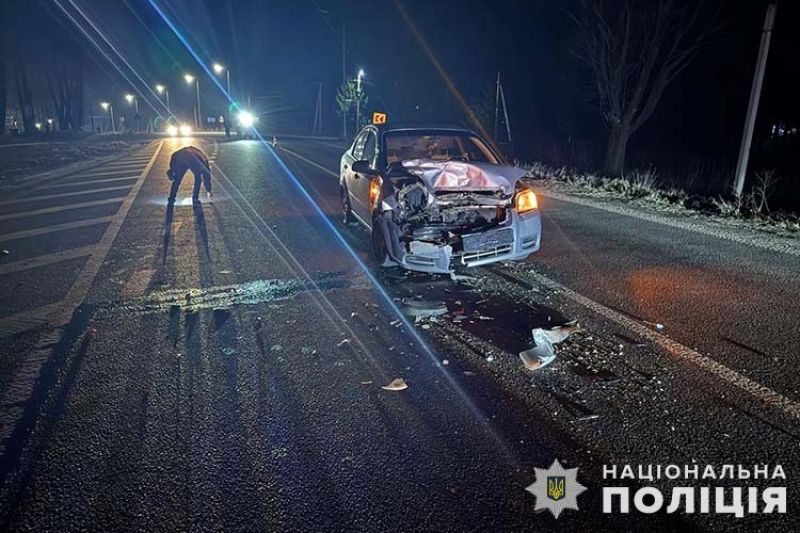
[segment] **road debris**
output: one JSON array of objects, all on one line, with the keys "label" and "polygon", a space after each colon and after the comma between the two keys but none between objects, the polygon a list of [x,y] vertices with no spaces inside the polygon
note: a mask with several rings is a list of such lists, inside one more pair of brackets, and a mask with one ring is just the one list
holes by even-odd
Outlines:
[{"label": "road debris", "polygon": [[270,351],[273,352],[279,352],[283,350],[283,349],[282,345],[279,344],[275,344],[271,346]]},{"label": "road debris", "polygon": [[400,391],[404,390],[408,388],[408,386],[405,381],[401,378],[396,378],[391,382],[387,385],[380,387],[384,390],[391,391]]},{"label": "road debris", "polygon": [[554,345],[566,339],[573,333],[580,330],[580,326],[576,324],[547,330],[540,328],[536,328],[532,330],[532,338],[535,346],[519,353],[520,358],[526,370],[535,371],[548,365],[554,361],[556,356]]},{"label": "road debris", "polygon": [[337,348],[340,348],[351,343],[351,341],[349,338],[345,338],[337,344]]},{"label": "road debris", "polygon": [[445,315],[448,311],[446,305],[442,302],[435,302],[423,300],[405,299],[402,302],[404,306],[403,313],[417,321],[424,319]]},{"label": "road debris", "polygon": [[226,346],[222,348],[222,353],[226,356],[230,356],[236,354],[237,350],[235,348]]}]

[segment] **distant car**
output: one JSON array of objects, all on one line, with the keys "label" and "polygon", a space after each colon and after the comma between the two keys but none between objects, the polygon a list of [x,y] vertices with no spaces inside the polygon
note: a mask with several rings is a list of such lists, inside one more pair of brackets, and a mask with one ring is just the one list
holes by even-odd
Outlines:
[{"label": "distant car", "polygon": [[343,154],[340,164],[340,195],[345,223],[358,221],[371,232],[372,254],[382,266],[398,265],[410,270],[432,273],[451,273],[458,267],[471,267],[502,261],[523,259],[540,248],[541,224],[536,194],[519,180],[527,174],[524,170],[504,164],[501,159],[479,135],[471,131],[457,128],[414,128],[367,126],[356,137],[351,147]]}]

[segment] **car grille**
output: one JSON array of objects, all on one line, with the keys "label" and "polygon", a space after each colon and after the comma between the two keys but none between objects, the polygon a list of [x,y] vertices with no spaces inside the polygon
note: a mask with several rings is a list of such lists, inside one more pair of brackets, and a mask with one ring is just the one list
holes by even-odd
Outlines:
[{"label": "car grille", "polygon": [[498,247],[491,250],[487,250],[462,254],[461,259],[463,264],[467,265],[471,263],[489,258],[498,257],[507,254],[511,252],[511,245],[507,245]]}]

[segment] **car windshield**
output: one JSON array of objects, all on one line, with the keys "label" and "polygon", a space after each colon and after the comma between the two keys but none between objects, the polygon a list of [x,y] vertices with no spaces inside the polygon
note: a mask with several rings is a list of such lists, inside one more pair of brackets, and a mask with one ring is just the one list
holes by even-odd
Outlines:
[{"label": "car windshield", "polygon": [[473,162],[483,162],[498,164],[497,158],[481,139],[467,132],[440,132],[418,131],[409,130],[389,132],[385,134],[385,142],[387,163],[416,159],[446,160],[457,159]]}]

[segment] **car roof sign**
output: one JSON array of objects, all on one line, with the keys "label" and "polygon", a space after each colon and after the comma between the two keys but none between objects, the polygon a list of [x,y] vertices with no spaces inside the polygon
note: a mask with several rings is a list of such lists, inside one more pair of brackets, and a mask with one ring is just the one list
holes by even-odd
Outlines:
[{"label": "car roof sign", "polygon": [[372,120],[372,124],[375,125],[382,124],[386,124],[387,118],[387,117],[386,113],[376,112],[374,112],[373,115]]}]

